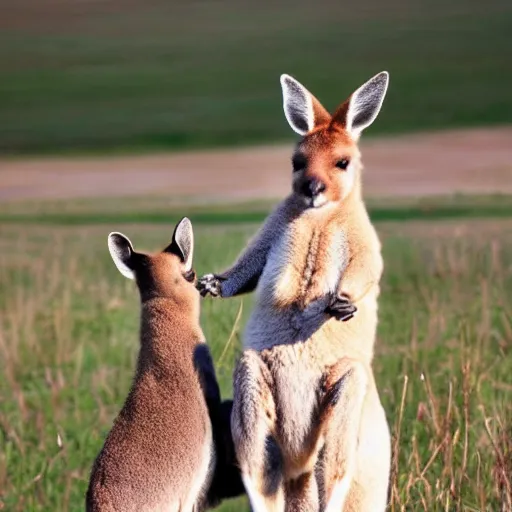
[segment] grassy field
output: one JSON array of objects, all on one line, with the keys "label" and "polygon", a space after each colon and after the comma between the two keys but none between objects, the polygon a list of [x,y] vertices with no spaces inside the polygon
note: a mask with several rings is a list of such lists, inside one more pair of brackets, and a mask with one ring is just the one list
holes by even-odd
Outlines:
[{"label": "grassy field", "polygon": [[284,72],[295,75],[332,109],[366,79],[384,68],[391,72],[391,86],[381,117],[371,133],[510,122],[512,118],[512,69],[510,65],[512,4],[507,0],[411,1],[402,0],[346,2],[275,2],[264,0],[256,3],[219,0],[212,2],[192,2],[99,0],[92,2],[70,2],[66,0],[19,0],[0,4],[0,153],[11,153],[170,148],[269,141],[293,137],[282,115],[279,75]]},{"label": "grassy field", "polygon": [[[512,211],[495,218],[484,209],[496,204],[496,198],[476,198],[472,205],[483,210],[482,218],[454,218],[442,212],[449,211],[449,201],[429,202],[430,207],[419,212],[437,211],[437,216],[407,218],[407,203],[399,219],[382,214],[399,208],[381,203],[381,217],[372,213],[384,244],[385,274],[383,280],[375,373],[393,435],[394,458],[390,509],[394,511],[486,511],[511,510],[512,438]],[[130,237],[138,249],[159,250],[170,238],[177,212],[168,213],[167,222],[151,223],[133,211],[100,224],[98,215],[111,209],[107,200],[60,205],[67,213],[50,221],[44,219],[58,204],[40,206],[27,219],[8,222],[17,209],[2,207],[0,241],[0,508],[11,511],[81,511],[90,467],[129,388],[138,345],[138,299],[133,283],[119,275],[108,254],[105,237],[111,229],[120,230]],[[195,222],[197,271],[201,273],[220,269],[232,261],[257,226],[256,219],[240,216],[241,206],[205,224],[206,213],[203,209],[181,208]],[[203,327],[215,358],[223,395],[231,395],[231,371],[240,349],[240,333],[250,309],[251,297],[224,301],[204,300],[202,313]],[[244,499],[223,504],[222,511],[244,509]],[[143,199],[130,203],[144,213],[155,200]],[[64,221],[79,212],[91,215],[77,223]],[[460,197],[453,208],[472,201]]]}]

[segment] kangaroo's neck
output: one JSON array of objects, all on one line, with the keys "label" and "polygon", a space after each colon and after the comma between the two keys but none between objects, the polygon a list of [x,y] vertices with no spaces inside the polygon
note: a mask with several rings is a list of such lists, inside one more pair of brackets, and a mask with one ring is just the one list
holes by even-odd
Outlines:
[{"label": "kangaroo's neck", "polygon": [[149,367],[161,370],[174,370],[178,361],[180,365],[192,365],[194,352],[198,344],[204,342],[204,336],[199,324],[198,308],[191,305],[175,303],[172,299],[157,298],[146,301],[142,304],[141,313],[140,340],[139,370],[145,369]]}]

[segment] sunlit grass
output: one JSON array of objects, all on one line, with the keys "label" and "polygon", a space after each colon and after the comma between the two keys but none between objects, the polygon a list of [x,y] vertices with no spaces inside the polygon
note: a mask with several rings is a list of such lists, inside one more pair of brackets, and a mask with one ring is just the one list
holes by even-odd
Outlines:
[{"label": "sunlit grass", "polygon": [[[429,222],[388,222],[376,224],[384,243],[385,271],[382,288],[379,331],[374,368],[381,396],[393,434],[394,468],[391,490],[391,510],[493,510],[507,510],[512,468],[512,220],[470,220]],[[138,345],[138,299],[133,283],[120,275],[107,254],[106,235],[113,229],[125,232],[137,248],[155,250],[164,246],[171,236],[173,225],[109,224],[94,226],[62,226],[3,224],[0,231],[0,499],[7,511],[82,510],[89,471],[93,461],[129,389]],[[223,301],[203,300],[202,324],[216,361],[222,392],[227,398],[231,393],[231,372],[240,348],[240,333],[251,307],[251,297]],[[258,225],[254,224],[206,225],[196,225],[196,266],[198,273],[221,269],[231,262]],[[226,502],[222,510],[240,510],[240,502]],[[241,322],[235,323],[242,303]]]}]

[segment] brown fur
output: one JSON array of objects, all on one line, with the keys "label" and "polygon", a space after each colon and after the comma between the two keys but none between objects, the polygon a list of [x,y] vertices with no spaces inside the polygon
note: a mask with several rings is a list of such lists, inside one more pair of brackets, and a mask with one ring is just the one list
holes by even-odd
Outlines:
[{"label": "brown fur", "polygon": [[[140,350],[134,380],[129,394],[94,464],[87,493],[86,508],[90,512],[131,511],[199,511],[220,500],[219,491],[225,495],[230,494],[229,486],[210,488],[217,462],[225,470],[231,471],[234,485],[241,480],[234,469],[234,460],[228,461],[231,438],[225,417],[230,414],[231,404],[221,405],[214,369],[199,322],[199,295],[194,285],[192,272],[184,267],[183,256],[174,241],[168,248],[161,253],[150,255],[132,252],[122,263],[133,270],[141,296]],[[242,493],[239,485],[230,495]],[[213,430],[210,415],[214,421]]]},{"label": "brown fur", "polygon": [[[377,300],[380,292],[379,283],[383,268],[380,242],[367,214],[361,191],[361,163],[354,126],[349,126],[350,99],[338,108],[333,118],[318,117],[314,99],[312,104],[315,124],[297,145],[294,156],[293,194],[277,207],[233,267],[218,276],[208,275],[200,280],[200,290],[223,296],[231,296],[256,288],[256,304],[245,333],[245,351],[233,378],[235,392],[232,422],[234,440],[244,479],[254,510],[333,511],[336,503],[345,510],[376,512],[384,510],[389,473],[390,443],[388,427],[375,385],[371,368],[377,323]],[[357,307],[356,317],[344,322],[333,317],[331,303],[344,295]],[[324,186],[317,198],[304,194],[304,187],[312,178]],[[345,159],[350,162],[346,169],[340,169],[336,164]]]},{"label": "brown fur", "polygon": [[302,140],[296,147],[294,157],[299,155],[305,159],[307,166],[301,171],[295,172],[293,187],[295,193],[299,195],[301,187],[306,179],[316,178],[322,181],[326,186],[325,194],[330,202],[338,202],[345,198],[351,191],[351,187],[344,183],[341,171],[335,167],[336,162],[344,158],[351,160],[359,160],[359,152],[356,144],[342,127],[336,123],[329,124],[318,128]]}]

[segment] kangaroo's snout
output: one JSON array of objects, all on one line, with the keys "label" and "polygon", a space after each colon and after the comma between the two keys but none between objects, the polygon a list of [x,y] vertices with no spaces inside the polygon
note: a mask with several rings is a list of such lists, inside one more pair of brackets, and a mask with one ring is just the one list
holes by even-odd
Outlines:
[{"label": "kangaroo's snout", "polygon": [[325,183],[317,178],[308,178],[303,184],[301,188],[301,192],[305,197],[313,199],[326,190],[326,186]]}]

